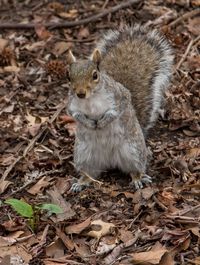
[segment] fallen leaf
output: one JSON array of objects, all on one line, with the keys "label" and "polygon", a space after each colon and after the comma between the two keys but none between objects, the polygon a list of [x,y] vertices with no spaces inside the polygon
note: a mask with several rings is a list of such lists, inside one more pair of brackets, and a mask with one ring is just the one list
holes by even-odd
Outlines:
[{"label": "fallen leaf", "polygon": [[35,195],[39,193],[39,191],[40,193],[42,189],[48,187],[50,184],[51,179],[45,180],[48,178],[45,176],[41,178],[37,183],[27,190],[27,192],[33,195]]},{"label": "fallen leaf", "polygon": [[119,231],[120,233],[119,237],[121,241],[125,243],[130,240],[134,238],[134,236],[132,232],[127,230],[120,229]]},{"label": "fallen leaf", "polygon": [[14,65],[10,66],[6,66],[2,68],[0,68],[0,72],[3,73],[9,72],[7,73],[11,72],[18,73],[20,70],[20,68]]},{"label": "fallen leaf", "polygon": [[66,248],[70,250],[70,251],[74,249],[74,241],[69,238],[69,236],[68,236],[58,228],[56,228],[56,233],[60,239],[61,239],[63,243],[66,247]]},{"label": "fallen leaf", "polygon": [[78,38],[81,39],[88,38],[90,34],[89,29],[86,27],[82,28],[81,28],[78,33]]},{"label": "fallen leaf", "polygon": [[168,252],[166,252],[162,257],[159,263],[159,265],[175,265],[175,264],[174,260],[173,255],[172,255]]},{"label": "fallen leaf", "polygon": [[190,32],[196,36],[200,35],[200,17],[198,16],[196,17],[192,18],[194,19],[189,19],[189,23],[188,23],[187,27]]},{"label": "fallen leaf", "polygon": [[72,10],[69,10],[69,12],[60,12],[58,15],[63,18],[76,18],[78,15],[78,10],[74,9],[70,9]]},{"label": "fallen leaf", "polygon": [[1,195],[4,191],[5,193],[5,191],[8,187],[9,185],[13,184],[13,182],[4,180],[2,179],[0,179],[0,193]]},{"label": "fallen leaf", "polygon": [[48,246],[45,249],[45,250],[47,257],[58,258],[62,257],[63,255],[64,257],[64,245],[63,245],[61,240],[59,239],[56,240],[56,241],[52,243]]},{"label": "fallen leaf", "polygon": [[0,38],[0,52],[4,50],[4,49],[8,44],[8,40]]},{"label": "fallen leaf", "polygon": [[186,156],[187,157],[192,158],[196,158],[200,156],[200,148],[192,148],[188,150],[187,149]]},{"label": "fallen leaf", "polygon": [[65,227],[65,232],[68,234],[79,234],[91,224],[91,219],[89,216],[89,218],[82,222],[78,224],[72,225]]},{"label": "fallen leaf", "polygon": [[35,26],[35,31],[38,37],[42,40],[46,40],[51,37],[52,37],[52,33],[47,30],[44,25],[40,24],[37,23]]},{"label": "fallen leaf", "polygon": [[0,247],[10,246],[16,243],[17,243],[17,238],[18,238],[25,232],[23,231],[17,231],[10,233],[9,236],[3,237],[4,236],[0,236]]},{"label": "fallen leaf", "polygon": [[100,220],[95,220],[91,222],[91,227],[93,226],[97,227],[96,226],[100,228],[101,229],[96,229],[95,231],[95,229],[88,232],[87,235],[98,239],[98,241],[101,237],[111,233],[113,231],[111,231],[115,226],[114,224],[105,222],[99,219]]},{"label": "fallen leaf", "polygon": [[159,264],[163,255],[167,252],[167,250],[164,246],[160,245],[160,246],[155,248],[154,250],[152,247],[152,250],[144,252],[142,252],[131,254],[132,258],[132,260],[134,263],[135,264],[145,263],[145,262],[149,264]]},{"label": "fallen leaf", "polygon": [[53,51],[52,51],[54,55],[59,56],[66,52],[67,50],[71,49],[73,44],[71,43],[73,42],[66,42],[63,41],[55,43],[55,45]]},{"label": "fallen leaf", "polygon": [[49,191],[48,192],[51,198],[51,203],[58,205],[63,211],[63,213],[57,214],[56,217],[52,216],[51,217],[52,220],[56,223],[60,221],[68,220],[68,219],[72,218],[75,214],[74,210],[71,208],[71,204],[64,199],[57,188],[55,186],[54,189]]}]

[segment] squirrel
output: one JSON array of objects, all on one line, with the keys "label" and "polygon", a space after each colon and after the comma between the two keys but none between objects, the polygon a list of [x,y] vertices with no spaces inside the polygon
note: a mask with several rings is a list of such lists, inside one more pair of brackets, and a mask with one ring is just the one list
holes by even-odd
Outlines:
[{"label": "squirrel", "polygon": [[90,184],[92,178],[97,178],[104,171],[113,168],[118,168],[123,172],[129,174],[136,189],[143,188],[143,184],[148,184],[152,182],[151,177],[146,174],[146,170],[148,153],[145,141],[145,136],[148,131],[154,124],[157,119],[160,108],[163,101],[164,92],[169,84],[172,73],[173,60],[174,56],[170,45],[164,36],[155,29],[151,30],[147,27],[139,25],[134,26],[126,26],[119,30],[109,30],[97,44],[92,54],[88,59],[82,60],[77,60],[71,51],[68,52],[67,59],[69,66],[69,75],[70,85],[67,111],[77,122],[77,129],[74,148],[74,164],[77,171],[82,175],[80,179],[72,185],[71,190],[75,192],[81,191],[84,187]]}]

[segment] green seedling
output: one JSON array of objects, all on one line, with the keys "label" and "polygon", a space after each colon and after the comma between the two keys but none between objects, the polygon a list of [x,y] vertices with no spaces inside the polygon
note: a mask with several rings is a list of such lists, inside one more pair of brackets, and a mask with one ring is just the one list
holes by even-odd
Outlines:
[{"label": "green seedling", "polygon": [[20,215],[25,218],[27,218],[30,226],[32,230],[35,230],[37,222],[39,218],[39,213],[44,210],[46,210],[47,211],[49,216],[53,214],[59,214],[63,212],[61,208],[57,205],[53,204],[43,204],[35,206],[36,205],[31,205],[21,200],[20,200],[12,198],[7,200],[6,199],[5,203],[11,205],[14,210]]}]

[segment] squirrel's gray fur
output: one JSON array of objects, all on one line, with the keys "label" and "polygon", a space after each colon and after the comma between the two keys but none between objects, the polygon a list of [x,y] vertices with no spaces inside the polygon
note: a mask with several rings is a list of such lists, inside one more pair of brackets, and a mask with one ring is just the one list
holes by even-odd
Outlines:
[{"label": "squirrel's gray fur", "polygon": [[[157,117],[163,97],[164,92],[168,85],[172,72],[173,57],[171,48],[166,39],[156,30],[152,30],[138,25],[134,27],[125,27],[121,30],[109,31],[97,45],[97,48],[88,60],[76,60],[74,56],[70,54],[69,59],[70,65],[69,74],[71,81],[71,86],[68,107],[68,111],[77,121],[77,130],[74,151],[74,162],[76,169],[84,175],[88,175],[94,178],[98,177],[102,171],[112,168],[118,168],[124,172],[130,174],[137,189],[142,187],[142,182],[150,183],[150,179],[145,173],[147,161],[147,150],[143,133],[147,131],[153,124]],[[82,179],[72,186],[72,190],[77,191],[81,189],[82,185],[86,184]],[[77,98],[81,95],[87,98]],[[98,78],[94,80],[94,73]]]}]

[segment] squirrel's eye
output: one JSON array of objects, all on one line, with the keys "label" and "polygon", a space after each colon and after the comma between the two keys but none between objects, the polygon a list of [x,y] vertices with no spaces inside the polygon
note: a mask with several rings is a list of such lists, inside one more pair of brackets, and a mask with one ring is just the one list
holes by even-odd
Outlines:
[{"label": "squirrel's eye", "polygon": [[93,80],[97,80],[98,79],[98,75],[96,71],[94,71],[93,74]]}]

